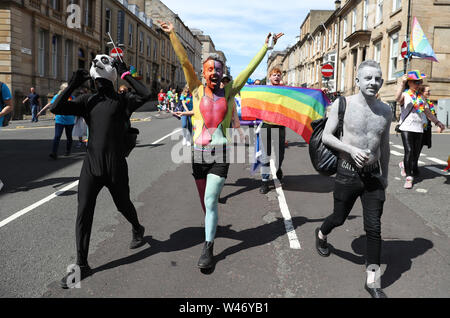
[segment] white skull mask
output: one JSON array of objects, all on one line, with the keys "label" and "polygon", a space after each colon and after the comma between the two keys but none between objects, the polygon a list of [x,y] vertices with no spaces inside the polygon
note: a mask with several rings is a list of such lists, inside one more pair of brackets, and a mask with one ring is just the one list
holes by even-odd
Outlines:
[{"label": "white skull mask", "polygon": [[114,83],[117,78],[117,71],[113,64],[114,59],[107,55],[102,54],[96,56],[92,63],[90,70],[90,76],[94,79],[101,78],[106,79]]}]

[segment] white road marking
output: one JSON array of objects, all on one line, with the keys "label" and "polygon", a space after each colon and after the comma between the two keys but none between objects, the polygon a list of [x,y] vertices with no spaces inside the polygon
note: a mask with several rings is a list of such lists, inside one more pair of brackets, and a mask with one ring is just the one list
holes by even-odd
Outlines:
[{"label": "white road marking", "polygon": [[30,206],[19,211],[2,221],[0,223],[0,228],[11,222],[16,219],[25,214],[31,211],[49,201],[57,197],[67,191],[77,186],[78,186],[79,181],[76,181],[62,189],[37,202],[31,205]]},{"label": "white road marking", "polygon": [[429,191],[425,189],[418,188],[417,190],[416,188],[416,192],[421,193],[426,193]]},{"label": "white road marking", "polygon": [[446,166],[448,165],[448,163],[442,160],[432,157],[427,157],[427,159],[436,163]]},{"label": "white road marking", "polygon": [[396,151],[391,150],[391,154],[392,154],[396,156],[403,156],[405,155]]},{"label": "white road marking", "polygon": [[290,247],[292,249],[301,249],[301,246],[296,234],[295,229],[293,225],[292,219],[285,197],[280,181],[276,178],[276,169],[274,159],[271,159],[270,162],[273,179],[276,187],[276,191],[278,195],[280,209],[284,219],[285,228],[288,236]]},{"label": "white road marking", "polygon": [[404,150],[404,147],[396,145],[394,145],[392,146],[398,149],[403,150]]},{"label": "white road marking", "polygon": [[[15,213],[9,217],[0,222],[0,228],[1,228],[9,223],[22,216],[30,212],[40,206],[44,204],[61,195],[67,191],[79,185],[79,181],[78,180],[74,182],[41,200]],[[152,143],[152,145],[158,144],[158,143],[167,138],[183,130],[180,128],[165,136]]]}]

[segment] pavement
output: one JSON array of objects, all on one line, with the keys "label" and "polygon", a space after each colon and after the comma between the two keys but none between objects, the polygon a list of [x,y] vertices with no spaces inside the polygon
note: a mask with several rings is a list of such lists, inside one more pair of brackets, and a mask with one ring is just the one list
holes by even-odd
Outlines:
[{"label": "pavement", "polygon": [[[259,194],[259,178],[250,174],[250,163],[232,164],[219,204],[219,226],[214,248],[217,264],[212,272],[204,273],[195,267],[203,245],[204,231],[203,214],[188,163],[174,163],[170,158],[176,154],[189,156],[189,150],[180,146],[180,134],[164,138],[180,126],[180,122],[170,115],[151,112],[138,112],[133,117],[133,123],[141,132],[138,145],[128,160],[131,197],[136,206],[141,223],[146,227],[146,245],[135,251],[127,249],[131,236],[130,226],[117,211],[108,192],[103,189],[97,201],[89,258],[94,274],[81,282],[80,289],[63,290],[59,288],[59,281],[68,265],[74,261],[74,231],[77,187],[73,187],[28,213],[0,228],[0,297],[89,298],[240,298],[369,298],[364,288],[365,238],[362,223],[361,205],[358,201],[346,223],[331,234],[332,255],[328,258],[321,258],[314,249],[314,231],[332,211],[334,179],[317,175],[310,162],[307,145],[295,134],[288,129],[289,146],[283,166],[282,192],[273,189],[266,195]],[[398,298],[448,298],[450,287],[450,266],[449,175],[441,173],[450,151],[448,134],[433,135],[433,148],[423,150],[420,178],[412,191],[404,190],[397,165],[401,157],[401,138],[393,134],[391,138],[391,157],[388,190],[382,222],[382,286],[389,297]],[[5,163],[1,178],[6,186],[0,194],[0,221],[77,181],[84,152],[76,152],[70,157],[55,161],[46,159],[52,136],[52,120],[47,120],[34,125],[14,122],[0,133],[1,159]],[[292,238],[286,233],[293,232],[301,248],[291,248]],[[287,208],[290,218],[282,213]]]}]

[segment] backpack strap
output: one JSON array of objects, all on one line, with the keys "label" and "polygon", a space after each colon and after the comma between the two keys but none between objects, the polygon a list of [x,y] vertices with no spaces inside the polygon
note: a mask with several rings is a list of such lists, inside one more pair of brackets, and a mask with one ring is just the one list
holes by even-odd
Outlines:
[{"label": "backpack strap", "polygon": [[344,118],[346,110],[346,97],[340,97],[339,100],[339,111],[338,116],[339,120],[338,127],[338,135],[340,139],[343,136],[344,132],[343,126],[344,122]]},{"label": "backpack strap", "polygon": [[4,103],[2,92],[4,83],[0,81],[0,111],[3,107]]}]

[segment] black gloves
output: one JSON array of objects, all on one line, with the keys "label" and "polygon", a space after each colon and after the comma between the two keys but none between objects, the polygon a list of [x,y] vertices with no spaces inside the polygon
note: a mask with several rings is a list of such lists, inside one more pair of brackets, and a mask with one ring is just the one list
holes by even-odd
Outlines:
[{"label": "black gloves", "polygon": [[72,77],[69,83],[69,85],[75,85],[73,86],[78,87],[80,86],[86,81],[91,79],[91,76],[90,76],[88,71],[83,69],[80,69],[75,72],[74,72]]},{"label": "black gloves", "polygon": [[125,62],[121,62],[121,61],[116,59],[113,64],[116,69],[117,69],[117,73],[120,78],[124,73],[128,72],[128,68]]}]

